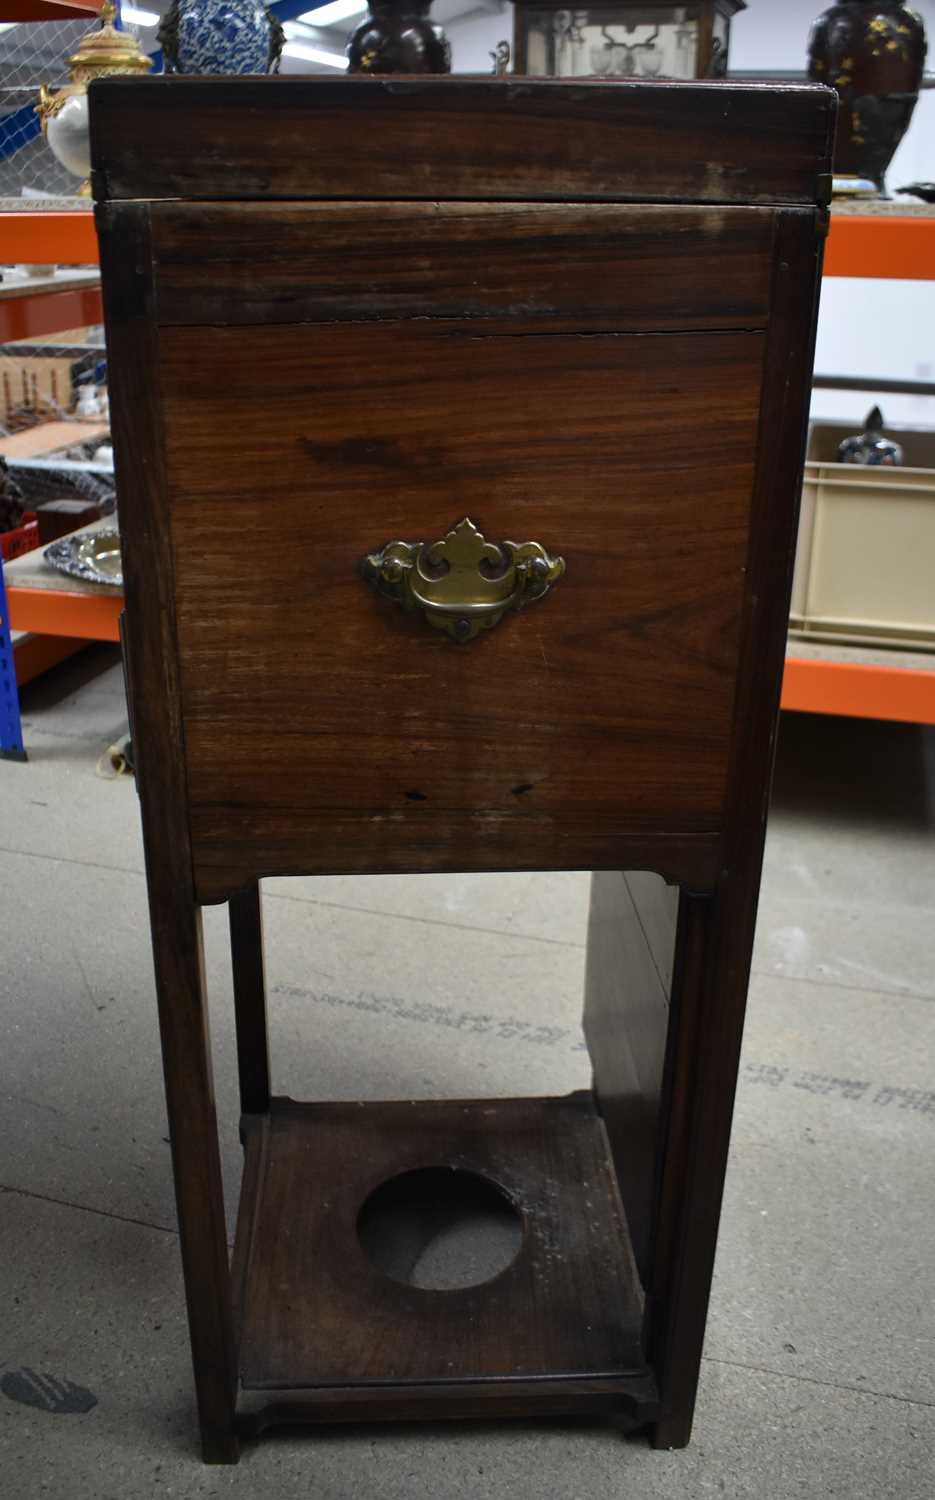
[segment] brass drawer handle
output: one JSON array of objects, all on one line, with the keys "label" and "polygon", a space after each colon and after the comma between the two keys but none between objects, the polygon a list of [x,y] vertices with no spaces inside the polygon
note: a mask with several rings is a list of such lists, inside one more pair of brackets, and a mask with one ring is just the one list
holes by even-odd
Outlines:
[{"label": "brass drawer handle", "polygon": [[495,544],[488,542],[467,516],[441,540],[434,543],[394,541],[363,559],[362,576],[378,590],[408,610],[421,612],[427,622],[461,644],[498,624],[507,611],[522,609],[528,602],[543,597],[566,570],[562,557],[553,557],[537,542]]}]

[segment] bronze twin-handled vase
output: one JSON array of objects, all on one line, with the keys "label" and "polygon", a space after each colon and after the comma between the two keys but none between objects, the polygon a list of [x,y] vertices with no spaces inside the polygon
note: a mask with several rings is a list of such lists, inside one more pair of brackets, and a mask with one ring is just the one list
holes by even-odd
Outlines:
[{"label": "bronze twin-handled vase", "polygon": [[430,0],[369,0],[369,13],[351,36],[347,50],[350,73],[389,74],[446,74],[451,72],[451,51],[443,29],[429,20]]},{"label": "bronze twin-handled vase", "polygon": [[886,196],[885,173],[911,121],[922,82],[926,52],[925,27],[919,15],[899,0],[845,0],[830,7],[814,24],[809,43],[808,77],[836,88],[841,100],[834,153],[835,189],[845,193],[856,190],[859,183],[872,183],[880,196]]}]

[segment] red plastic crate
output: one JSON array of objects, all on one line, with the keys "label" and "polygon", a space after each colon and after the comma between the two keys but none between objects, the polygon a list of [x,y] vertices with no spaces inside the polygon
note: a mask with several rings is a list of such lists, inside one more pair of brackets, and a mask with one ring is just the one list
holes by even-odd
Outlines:
[{"label": "red plastic crate", "polygon": [[0,553],[4,561],[9,561],[39,546],[38,522],[34,513],[25,512],[21,525],[9,531],[0,533]]}]

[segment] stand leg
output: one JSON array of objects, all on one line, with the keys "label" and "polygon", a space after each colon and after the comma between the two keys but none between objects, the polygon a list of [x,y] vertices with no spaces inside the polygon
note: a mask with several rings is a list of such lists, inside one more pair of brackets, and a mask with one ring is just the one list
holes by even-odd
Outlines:
[{"label": "stand leg", "polygon": [[234,1426],[236,1367],[233,1332],[231,1290],[221,1170],[208,1029],[200,910],[184,897],[176,897],[170,910],[161,908],[151,886],[151,904],[157,989],[180,1237],[203,1453],[207,1463],[236,1463],[239,1455]]},{"label": "stand leg", "polygon": [[122,543],[127,612],[126,661],[144,838],[155,973],[180,1237],[203,1452],[207,1463],[235,1463],[239,1454],[235,1428],[236,1372],[231,1283],[209,1038],[200,912],[195,897],[173,592],[165,450],[156,385],[159,365],[151,287],[153,258],[148,203],[133,203],[117,216],[108,204],[97,209],[108,324],[108,356],[121,375],[114,388],[111,415],[116,447],[118,487],[128,495]]},{"label": "stand leg", "polygon": [[604,1120],[639,1274],[646,1287],[651,1276],[654,1218],[659,1172],[659,1146],[664,1108],[662,1093],[672,997],[671,982],[680,893],[657,876],[643,872],[601,871],[592,876],[583,1025],[592,1063],[594,1088]]},{"label": "stand leg", "polygon": [[[627,1215],[637,1265],[648,1296],[644,1342],[658,1385],[663,1412],[652,1431],[654,1447],[684,1447],[690,1439],[715,1251],[742,1026],[745,977],[725,928],[728,904],[724,897],[682,894],[653,874],[602,872],[593,876],[584,1025],[594,1070],[594,1082]],[[728,961],[734,986],[721,979]]]},{"label": "stand leg", "polygon": [[269,1109],[270,1089],[269,1057],[264,974],[262,919],[259,883],[229,900],[229,910],[241,1108],[244,1114],[264,1113]]},{"label": "stand leg", "polygon": [[714,898],[683,897],[667,1067],[668,1120],[663,1152],[654,1262],[653,1317],[649,1333],[650,1356],[657,1374],[664,1413],[651,1434],[654,1448],[681,1448],[690,1441],[714,1264],[742,1037],[749,958],[747,935],[736,916],[732,891],[724,885]]}]

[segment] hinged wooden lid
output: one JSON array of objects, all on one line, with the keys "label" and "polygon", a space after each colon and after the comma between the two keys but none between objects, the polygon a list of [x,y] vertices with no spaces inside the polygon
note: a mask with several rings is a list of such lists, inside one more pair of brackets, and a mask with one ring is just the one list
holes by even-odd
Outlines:
[{"label": "hinged wooden lid", "polygon": [[825,87],[754,83],[690,83],[452,77],[442,78],[106,78],[90,86],[93,181],[97,199],[341,199],[582,200],[815,205],[827,201],[836,94]]}]

